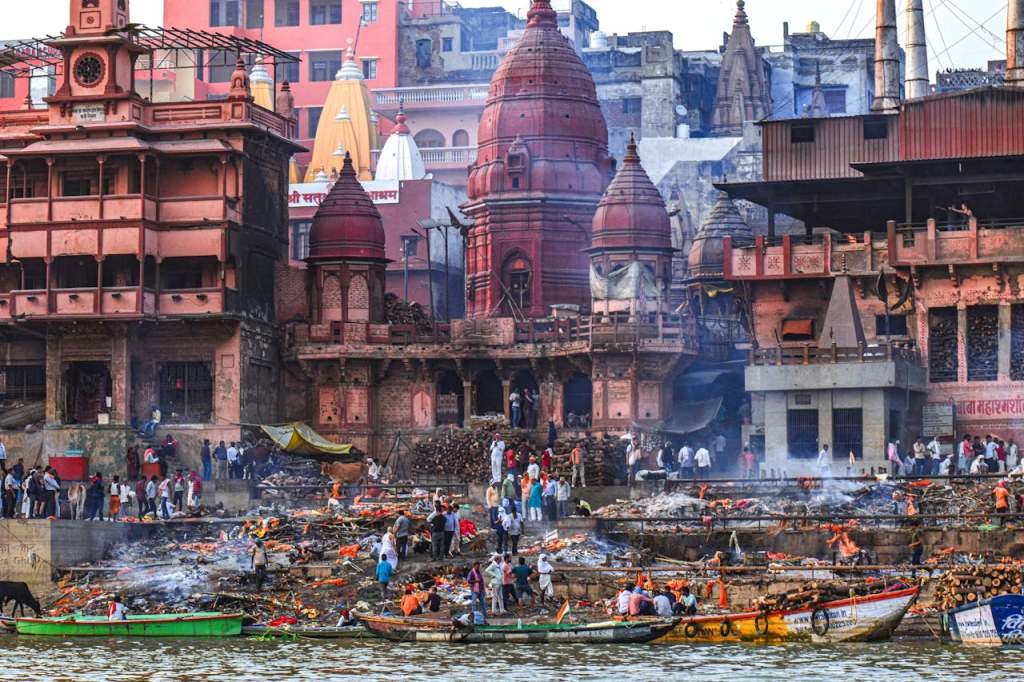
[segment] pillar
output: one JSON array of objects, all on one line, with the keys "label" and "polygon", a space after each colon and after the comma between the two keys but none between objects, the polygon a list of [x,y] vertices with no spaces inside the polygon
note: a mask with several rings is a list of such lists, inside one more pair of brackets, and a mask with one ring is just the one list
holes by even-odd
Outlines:
[{"label": "pillar", "polygon": [[1005,382],[1010,380],[1011,353],[1012,343],[1012,309],[1010,304],[1006,302],[1000,302],[998,309],[998,350],[997,361],[998,381]]},{"label": "pillar", "polygon": [[957,383],[966,383],[967,381],[967,317],[966,305],[961,301],[957,306],[957,342],[958,370]]},{"label": "pillar", "polygon": [[475,400],[475,389],[472,380],[463,379],[463,401],[464,407],[463,422],[462,427],[468,427],[470,415],[474,414]]},{"label": "pillar", "polygon": [[504,411],[505,416],[511,423],[511,407],[510,403],[511,387],[511,379],[502,379]]},{"label": "pillar", "polygon": [[47,335],[46,344],[46,363],[45,370],[47,387],[45,405],[45,418],[47,424],[61,424],[64,418],[63,409],[63,378],[62,337],[57,334]]},{"label": "pillar", "polygon": [[112,401],[110,409],[110,424],[125,424],[130,422],[131,364],[130,346],[126,328],[121,328],[114,331],[112,341],[110,370],[112,385]]},{"label": "pillar", "polygon": [[835,446],[833,434],[832,411],[833,413],[833,392],[828,390],[824,390],[817,393],[819,444],[818,442],[819,451],[823,444],[828,444],[830,453],[835,454]]}]

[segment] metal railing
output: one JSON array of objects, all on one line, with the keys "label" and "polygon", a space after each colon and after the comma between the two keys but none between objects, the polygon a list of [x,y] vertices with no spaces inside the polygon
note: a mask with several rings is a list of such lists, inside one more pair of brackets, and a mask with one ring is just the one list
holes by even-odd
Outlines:
[{"label": "metal railing", "polygon": [[834,344],[826,349],[808,344],[798,347],[780,347],[751,349],[747,355],[750,366],[812,365],[857,362],[881,362],[904,361],[920,365],[921,360],[919,351],[912,342],[889,342],[874,346],[861,345],[855,348],[840,348]]}]

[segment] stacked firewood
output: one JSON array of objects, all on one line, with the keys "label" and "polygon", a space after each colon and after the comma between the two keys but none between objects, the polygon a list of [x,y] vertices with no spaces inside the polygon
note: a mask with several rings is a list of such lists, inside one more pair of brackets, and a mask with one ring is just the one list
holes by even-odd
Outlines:
[{"label": "stacked firewood", "polygon": [[[623,480],[625,476],[625,441],[613,438],[599,439],[592,437],[585,439],[588,453],[585,460],[585,471],[588,483],[610,485],[617,479]],[[555,456],[552,461],[554,471],[569,477],[572,471],[571,452],[582,439],[558,439],[555,445]]]},{"label": "stacked firewood", "polygon": [[998,371],[998,317],[995,307],[976,307],[968,308],[967,322],[968,380],[986,380],[995,379]]},{"label": "stacked firewood", "polygon": [[804,608],[825,602],[847,599],[859,596],[866,596],[871,593],[871,587],[865,583],[838,581],[815,581],[781,593],[763,596],[754,602],[753,608],[757,610],[784,610]]},{"label": "stacked firewood", "polygon": [[402,300],[393,294],[387,293],[384,297],[384,318],[387,323],[402,325],[415,325],[418,331],[429,331],[433,328],[428,314],[419,303],[412,303]]},{"label": "stacked firewood", "polygon": [[929,367],[934,379],[938,378],[944,380],[956,380],[957,356],[957,317],[955,312],[940,311],[932,311],[929,333]]},{"label": "stacked firewood", "polygon": [[1021,592],[1023,574],[1020,566],[993,567],[989,566],[965,566],[948,571],[938,580],[933,599],[935,605],[942,609],[954,608],[972,602],[1005,594]]}]

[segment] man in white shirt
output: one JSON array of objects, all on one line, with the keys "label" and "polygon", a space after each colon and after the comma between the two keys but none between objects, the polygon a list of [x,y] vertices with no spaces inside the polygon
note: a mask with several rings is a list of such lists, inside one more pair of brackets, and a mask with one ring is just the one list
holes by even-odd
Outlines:
[{"label": "man in white shirt", "polygon": [[725,450],[727,446],[727,439],[720,432],[714,439],[712,444],[713,444],[714,451],[717,461],[724,461]]},{"label": "man in white shirt", "polygon": [[712,462],[711,455],[708,449],[704,447],[700,447],[696,452],[694,458],[696,466],[697,478],[703,480],[709,478]]},{"label": "man in white shirt", "polygon": [[937,436],[933,436],[933,437],[926,446],[926,447],[931,459],[931,463],[930,472],[938,472],[941,458],[941,447],[939,442]]},{"label": "man in white shirt", "polygon": [[618,596],[617,601],[617,610],[620,615],[628,615],[629,609],[629,603],[631,595],[631,591],[628,589],[624,589]]},{"label": "man in white shirt", "polygon": [[228,467],[228,472],[229,478],[236,479],[234,478],[239,478],[237,468],[239,457],[239,452],[235,442],[230,442],[230,444],[226,451]]},{"label": "man in white shirt", "polygon": [[4,443],[0,440],[0,466],[6,468],[7,452]]},{"label": "man in white shirt", "polygon": [[1007,472],[1013,471],[1019,465],[1019,450],[1013,439],[1010,439],[1006,446],[1006,468]]},{"label": "man in white shirt", "polygon": [[495,433],[490,446],[491,474],[491,478],[492,482],[501,480],[502,461],[506,447],[506,445],[499,433]]},{"label": "man in white shirt", "polygon": [[817,460],[817,464],[821,477],[825,478],[831,476],[831,456],[828,444],[823,444],[821,449],[818,454]]},{"label": "man in white shirt", "polygon": [[680,476],[684,479],[689,479],[693,477],[694,465],[694,452],[689,443],[685,443],[678,453],[678,460],[680,468]]},{"label": "man in white shirt", "polygon": [[656,614],[661,617],[670,617],[673,615],[672,604],[665,592],[664,591],[658,592],[654,598],[654,606]]}]

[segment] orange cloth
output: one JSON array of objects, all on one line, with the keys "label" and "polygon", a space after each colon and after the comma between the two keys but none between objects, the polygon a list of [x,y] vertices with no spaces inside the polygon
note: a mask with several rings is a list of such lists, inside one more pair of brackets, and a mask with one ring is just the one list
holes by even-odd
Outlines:
[{"label": "orange cloth", "polygon": [[574,465],[579,465],[581,462],[581,452],[578,446],[572,450],[571,457],[571,463]]},{"label": "orange cloth", "polygon": [[729,604],[728,597],[727,588],[725,582],[720,579],[717,582],[719,589],[719,607],[724,610],[728,609]]},{"label": "orange cloth", "polygon": [[403,596],[400,605],[405,616],[410,616],[415,614],[419,610],[420,606],[419,600],[417,598],[414,594],[407,594]]},{"label": "orange cloth", "polygon": [[1006,511],[1009,507],[1008,498],[1009,500],[1009,491],[1004,487],[995,487],[994,493],[996,500],[995,507],[997,511]]},{"label": "orange cloth", "polygon": [[109,503],[109,516],[116,516],[119,514],[120,506],[119,496],[115,495],[111,495]]},{"label": "orange cloth", "polygon": [[342,498],[341,489],[341,481],[336,481],[332,486],[331,494],[331,498],[338,500]]}]

